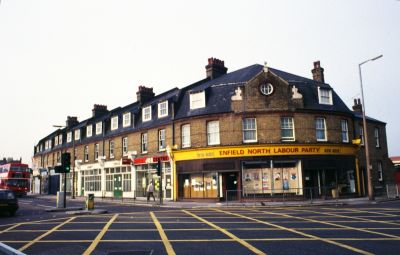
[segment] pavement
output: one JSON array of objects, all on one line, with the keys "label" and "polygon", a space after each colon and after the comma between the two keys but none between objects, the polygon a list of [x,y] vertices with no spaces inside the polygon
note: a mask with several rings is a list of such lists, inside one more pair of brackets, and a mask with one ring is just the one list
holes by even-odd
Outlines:
[{"label": "pavement", "polygon": [[[358,198],[348,198],[326,199],[303,200],[289,201],[291,200],[283,201],[264,201],[260,200],[254,201],[238,201],[220,202],[198,201],[179,201],[163,200],[161,205],[159,200],[147,202],[146,198],[126,198],[122,199],[106,198],[95,198],[94,203],[96,208],[96,203],[101,202],[102,204],[103,209],[105,204],[109,203],[112,204],[145,206],[150,207],[175,208],[177,209],[182,208],[188,209],[191,208],[199,208],[232,207],[242,207],[263,206],[270,207],[293,206],[320,206],[329,205],[340,206],[349,205],[376,204],[396,200],[400,200],[399,198],[375,197],[375,200],[369,200],[368,197],[362,197]],[[81,201],[83,206],[83,207],[52,208],[45,210],[47,211],[68,211],[68,214],[93,214],[107,213],[107,210],[82,210],[84,209],[86,197],[76,197],[73,201]],[[41,195],[37,197],[45,199],[55,199],[55,195]]]}]

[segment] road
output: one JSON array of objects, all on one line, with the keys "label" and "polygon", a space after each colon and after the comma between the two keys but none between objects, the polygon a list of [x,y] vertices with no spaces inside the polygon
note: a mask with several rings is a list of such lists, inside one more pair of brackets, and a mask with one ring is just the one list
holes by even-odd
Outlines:
[{"label": "road", "polygon": [[[126,254],[261,254],[398,254],[400,246],[400,201],[358,206],[278,207],[224,207],[181,209],[170,209],[151,207],[111,205],[111,213],[103,215],[68,216],[64,213],[43,213],[37,200],[36,204],[24,204],[14,221],[5,223],[4,218],[0,218],[0,241],[27,254],[86,254],[107,254],[111,255]],[[31,212],[29,221],[25,220],[24,212]],[[41,206],[48,206],[44,202]],[[38,211],[35,215],[32,211]]]}]

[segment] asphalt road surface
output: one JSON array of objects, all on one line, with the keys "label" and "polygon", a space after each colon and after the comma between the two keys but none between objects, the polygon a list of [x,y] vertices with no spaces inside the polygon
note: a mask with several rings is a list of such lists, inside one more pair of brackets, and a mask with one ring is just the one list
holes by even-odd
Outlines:
[{"label": "asphalt road surface", "polygon": [[308,207],[227,207],[212,208],[169,209],[146,207],[141,208],[116,206],[114,212],[103,215],[67,216],[64,212],[47,215],[38,214],[31,217],[36,219],[24,221],[19,213],[16,218],[20,217],[17,222],[5,222],[3,217],[0,222],[0,241],[27,254],[94,254],[114,255],[131,254],[188,254],[192,255],[203,254],[319,254],[400,254],[400,201],[370,205],[338,207],[330,206]]}]

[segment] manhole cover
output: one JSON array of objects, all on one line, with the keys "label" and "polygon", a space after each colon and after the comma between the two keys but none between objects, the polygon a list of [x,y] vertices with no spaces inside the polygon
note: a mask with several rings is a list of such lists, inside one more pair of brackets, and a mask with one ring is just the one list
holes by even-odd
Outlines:
[{"label": "manhole cover", "polygon": [[113,251],[106,254],[108,255],[151,255],[153,254],[153,250],[129,250],[127,251]]}]

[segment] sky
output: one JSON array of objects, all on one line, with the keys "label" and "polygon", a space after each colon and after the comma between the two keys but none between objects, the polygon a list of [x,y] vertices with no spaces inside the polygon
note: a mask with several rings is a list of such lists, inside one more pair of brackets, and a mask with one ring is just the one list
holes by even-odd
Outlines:
[{"label": "sky", "polygon": [[180,1],[88,0],[0,0],[0,124],[0,158],[7,157],[21,158],[30,165],[34,146],[43,138],[55,130],[54,125],[64,125],[68,116],[77,116],[80,121],[89,118],[94,104],[105,104],[110,109],[136,102],[136,89],[141,85],[152,87],[157,95],[175,87],[182,88],[205,77],[205,67],[208,58],[213,57],[224,60],[229,72],[254,64],[262,64],[294,74],[310,78],[314,61],[320,60],[325,72],[325,82],[330,84],[350,109],[354,99],[360,97],[359,63],[382,54],[382,58],[362,65],[362,72],[366,114],[386,123],[389,156],[400,156],[399,112],[400,84],[400,0],[249,0],[245,1],[225,0]]}]

